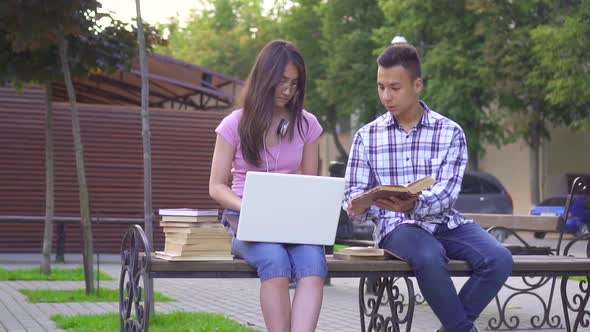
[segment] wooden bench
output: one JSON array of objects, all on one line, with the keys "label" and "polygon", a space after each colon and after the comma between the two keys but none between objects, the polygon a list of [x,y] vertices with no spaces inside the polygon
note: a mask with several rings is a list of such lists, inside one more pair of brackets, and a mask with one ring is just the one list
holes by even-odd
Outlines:
[{"label": "wooden bench", "polygon": [[[557,216],[506,215],[496,214],[464,214],[467,218],[472,219],[502,242],[511,235],[517,239],[516,244],[504,244],[514,255],[534,255],[551,256],[559,255],[563,236],[560,231],[563,227],[563,219]],[[534,303],[538,303],[542,311],[531,318],[529,326],[533,328],[556,328],[562,325],[563,313],[554,313],[556,309],[552,305],[552,301],[558,280],[554,277],[537,275],[534,281],[532,275],[522,276],[522,282],[515,283],[513,279],[509,279],[505,285],[511,295],[502,298],[498,296],[495,301],[499,317],[493,317],[488,320],[488,328],[493,330],[502,328],[511,329],[516,329],[520,327],[520,320],[516,317],[510,317],[509,312],[510,304],[517,299],[525,297]],[[530,244],[521,236],[521,232],[542,233],[559,233],[559,239],[554,247],[546,246],[535,246]],[[376,277],[367,277],[365,286],[368,293],[376,293],[376,290],[368,286],[376,282]],[[375,245],[372,241],[352,240],[348,244],[370,246]],[[537,296],[542,287],[548,288],[550,296],[546,298]],[[418,294],[416,302],[420,304],[425,301]]]},{"label": "wooden bench", "polygon": [[[492,317],[488,322],[488,330],[517,329],[521,320],[515,316],[509,316],[507,311],[511,300],[519,296],[530,296],[542,302],[543,313],[530,318],[531,329],[564,327],[568,331],[590,330],[590,233],[575,236],[561,251],[565,221],[557,217],[504,215],[468,214],[467,217],[473,219],[490,232],[502,231],[514,235],[521,243],[517,245],[507,246],[513,253],[514,264],[511,276],[523,278],[524,287],[515,287],[506,282],[505,287],[514,292],[502,302],[497,296],[495,301],[498,311],[498,318]],[[173,262],[160,259],[152,255],[153,251],[141,227],[135,224],[125,235],[122,246],[122,264],[119,297],[121,331],[148,331],[153,294],[153,278],[257,278],[256,271],[242,260],[208,262],[196,261]],[[420,297],[415,293],[412,280],[413,272],[407,263],[399,260],[377,261],[349,261],[335,260],[328,256],[329,277],[359,277],[359,310],[361,331],[400,331],[400,325],[405,326],[406,332],[411,330],[414,308]],[[538,232],[559,232],[559,238],[555,248],[531,246],[519,235],[519,231]],[[564,215],[568,215],[574,193],[590,191],[590,185],[580,178],[575,178],[567,199]],[[465,261],[449,261],[449,270],[453,276],[469,276],[472,270]],[[557,315],[552,315],[552,301],[558,278],[562,278],[559,286],[561,297],[563,319]],[[580,244],[585,246],[585,257],[573,257],[569,255],[572,248]],[[534,292],[547,284],[551,287],[547,302]],[[365,279],[373,279],[373,296],[364,293]],[[401,287],[407,290],[407,298],[400,291]],[[514,255],[515,251],[526,255]],[[569,283],[575,284],[568,290]]]},{"label": "wooden bench", "polygon": [[[120,331],[148,331],[150,313],[152,305],[151,300],[153,292],[148,281],[157,278],[257,278],[255,270],[242,260],[218,261],[167,261],[144,253],[153,252],[140,225],[135,225],[125,234],[122,247],[122,264],[119,293],[120,319]],[[407,263],[399,260],[377,261],[351,261],[335,260],[329,255],[328,260],[329,277],[333,278],[344,277],[359,277],[359,287],[364,287],[366,277],[376,277],[376,295],[368,296],[359,290],[360,331],[399,331],[400,326],[405,326],[406,331],[411,331],[416,296],[412,280],[413,272]],[[565,256],[548,256],[520,255],[514,256],[514,266],[512,276],[532,276],[546,278],[562,277],[561,288],[566,331],[576,331],[588,326],[588,300],[590,296],[590,289],[585,282],[569,278],[573,276],[585,276],[590,279],[590,258],[567,257],[568,246],[565,250]],[[467,276],[471,274],[471,267],[465,261],[449,261],[449,269],[453,276]],[[580,283],[576,294],[568,295],[567,287],[570,282]],[[577,241],[587,241],[590,237],[590,233],[579,237]],[[400,289],[407,289],[407,298],[403,295]],[[379,310],[382,307],[387,309],[386,314]]]},{"label": "wooden bench", "polygon": [[[559,254],[563,234],[559,231],[563,228],[563,220],[558,216],[509,215],[496,214],[464,214],[467,218],[476,220],[479,225],[503,243],[509,236],[515,237],[519,243],[505,246],[514,254],[531,254],[542,255]],[[543,233],[560,233],[560,237],[557,243],[556,247],[540,247],[530,245],[518,232]]]}]

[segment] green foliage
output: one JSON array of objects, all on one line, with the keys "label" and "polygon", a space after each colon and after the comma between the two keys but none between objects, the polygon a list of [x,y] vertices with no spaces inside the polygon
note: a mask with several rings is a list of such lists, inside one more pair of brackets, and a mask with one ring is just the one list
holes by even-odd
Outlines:
[{"label": "green foliage", "polygon": [[347,121],[350,114],[359,112],[364,123],[382,111],[375,88],[376,72],[375,58],[397,34],[404,35],[421,52],[426,85],[422,98],[436,111],[443,113],[459,123],[466,131],[471,162],[481,159],[485,146],[492,144],[500,146],[520,135],[528,139],[531,129],[548,137],[544,122],[590,128],[589,112],[590,88],[588,55],[590,46],[590,3],[586,1],[531,0],[513,1],[498,0],[438,1],[432,0],[380,1],[326,0],[280,0],[267,14],[262,11],[262,0],[201,0],[199,4],[204,10],[194,11],[186,27],[180,28],[176,19],[161,27],[169,31],[169,46],[157,47],[158,51],[223,73],[245,78],[261,47],[272,39],[281,38],[294,42],[304,53],[309,77],[305,106],[318,116],[324,128],[334,133],[337,121]]},{"label": "green foliage", "polygon": [[236,76],[242,79],[246,78],[258,52],[270,41],[279,37],[276,21],[262,14],[262,0],[251,1],[241,0],[201,0],[199,8],[207,8],[200,11],[193,11],[185,27],[180,29],[178,23],[174,18],[169,24],[161,25],[160,28],[167,30],[169,34],[167,47],[157,47],[156,51],[226,74]]},{"label": "green foliage", "polygon": [[[280,22],[280,28],[286,39],[295,43],[301,50],[304,55],[308,72],[308,79],[306,95],[306,107],[316,115],[328,133],[336,134],[336,126],[339,121],[348,121],[352,113],[359,113],[362,121],[371,121],[380,108],[376,91],[376,68],[373,50],[378,46],[371,38],[372,30],[380,25],[383,20],[381,12],[373,1],[339,1],[299,0],[293,2],[293,6],[284,12]],[[340,159],[347,160],[346,151],[336,140],[337,147],[340,153]]]},{"label": "green foliage", "polygon": [[[188,331],[195,332],[256,332],[257,330],[241,325],[234,321],[227,318],[220,314],[200,312],[194,312],[174,311],[169,313],[158,313],[157,315],[150,317],[150,331],[159,332],[184,332]],[[97,315],[78,315],[72,316],[58,315],[54,315],[49,318],[55,321],[58,328],[64,329],[68,332],[110,332],[119,330],[119,315],[115,313]]]},{"label": "green foliage", "polygon": [[322,61],[326,55],[320,46],[320,41],[322,37],[322,21],[319,15],[323,3],[319,0],[299,0],[293,2],[293,6],[283,13],[280,23],[280,30],[285,39],[294,43],[301,51],[305,58],[307,74],[307,88],[305,92],[305,107],[316,115],[325,126],[325,116],[323,115],[327,107],[326,102],[323,98],[318,87],[318,82],[325,74],[325,68]]},{"label": "green foliage", "polygon": [[447,116],[460,124],[465,131],[468,141],[470,159],[473,163],[478,160],[484,152],[484,146],[488,144],[503,145],[510,137],[501,124],[502,119],[498,114],[487,109],[495,97],[491,88],[494,83],[494,69],[483,57],[483,40],[475,34],[478,20],[476,15],[468,10],[463,1],[414,1],[394,2],[382,0],[379,4],[384,12],[388,24],[375,31],[374,39],[382,40],[382,46],[396,34],[404,35],[409,42],[417,47],[421,55],[423,75],[425,86],[422,97],[432,109]]},{"label": "green foliage", "polygon": [[[56,303],[89,302],[119,302],[119,289],[109,289],[101,288],[90,294],[86,293],[85,289],[63,290],[41,289],[20,289],[19,292],[26,296],[29,302],[36,303]],[[154,292],[155,301],[160,302],[170,302],[174,300],[158,292]]]},{"label": "green foliage", "polygon": [[363,122],[372,121],[378,111],[383,109],[379,101],[376,88],[376,77],[377,67],[373,51],[384,44],[377,43],[371,38],[374,29],[382,26],[384,20],[382,11],[373,0],[333,0],[325,3],[320,10],[320,16],[322,20],[322,33],[321,46],[325,55],[322,60],[325,73],[318,83],[319,92],[329,105],[335,105],[337,117],[346,119],[354,112],[360,113]]},{"label": "green foliage", "polygon": [[[72,77],[84,77],[91,73],[102,71],[110,72],[115,70],[129,68],[137,53],[137,31],[133,26],[114,19],[108,14],[100,12],[100,5],[99,1],[71,0],[47,1],[40,0],[26,1],[11,0],[0,3],[0,80],[15,82],[45,82],[49,80],[63,80],[63,73],[60,66],[57,44],[57,35],[63,32],[68,39],[69,49],[69,61]],[[165,43],[158,30],[146,25],[145,33],[149,50],[153,45]]]},{"label": "green foliage", "polygon": [[483,53],[486,61],[496,69],[494,92],[498,97],[501,107],[520,115],[521,121],[514,124],[525,139],[534,146],[537,134],[549,138],[548,126],[571,125],[576,120],[588,115],[588,91],[584,89],[589,86],[587,53],[588,47],[588,3],[582,0],[569,2],[532,0],[511,2],[503,1],[470,0],[470,9],[479,19],[477,33],[484,41]]},{"label": "green foliage", "polygon": [[531,36],[533,43],[532,53],[539,65],[540,71],[544,72],[548,79],[544,80],[540,76],[537,85],[543,89],[545,94],[545,101],[552,105],[562,106],[573,114],[574,127],[590,129],[590,61],[588,57],[590,50],[590,2],[583,1],[569,9],[572,13],[561,13],[560,17],[555,19],[552,24],[545,24],[532,29]]},{"label": "green foliage", "polygon": [[350,247],[347,245],[335,244],[333,247],[333,252],[337,252],[345,248]]},{"label": "green foliage", "polygon": [[[84,281],[84,273],[83,268],[74,268],[66,269],[58,268],[52,269],[49,275],[41,273],[40,268],[20,269],[16,269],[12,270],[0,268],[0,280],[23,280],[27,281],[38,280],[63,281]],[[107,274],[101,271],[99,276],[100,280],[112,280],[112,278]]]}]

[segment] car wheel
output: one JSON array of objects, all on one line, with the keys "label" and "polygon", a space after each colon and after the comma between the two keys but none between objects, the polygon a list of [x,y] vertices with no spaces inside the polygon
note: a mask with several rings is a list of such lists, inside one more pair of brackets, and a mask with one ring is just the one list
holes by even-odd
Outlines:
[{"label": "car wheel", "polygon": [[545,232],[534,232],[534,237],[538,239],[544,239],[546,234]]},{"label": "car wheel", "polygon": [[577,235],[582,235],[590,232],[590,228],[588,223],[584,222],[582,222],[576,234]]},{"label": "car wheel", "polygon": [[509,235],[508,231],[500,229],[494,229],[488,232],[500,242],[502,243],[507,239]]}]

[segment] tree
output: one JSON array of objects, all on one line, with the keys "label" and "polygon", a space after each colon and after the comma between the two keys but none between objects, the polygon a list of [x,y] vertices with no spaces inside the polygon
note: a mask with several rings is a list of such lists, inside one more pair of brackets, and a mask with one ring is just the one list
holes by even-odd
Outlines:
[{"label": "tree", "polygon": [[[137,36],[139,47],[139,57],[141,76],[141,106],[142,128],[142,133],[144,164],[144,225],[148,241],[153,251],[153,220],[152,195],[152,176],[151,145],[150,117],[149,108],[149,89],[148,66],[146,56],[146,42],[144,34],[140,0],[136,0],[136,11],[137,15],[136,19],[138,32]],[[144,318],[149,322],[149,312],[155,313],[155,309],[153,289],[153,279],[149,279],[145,296],[150,298],[149,302],[151,307],[149,309],[148,316]]]},{"label": "tree", "polygon": [[[477,35],[484,40],[483,56],[486,62],[495,68],[495,78],[494,93],[498,96],[499,106],[512,113],[514,131],[525,139],[531,150],[531,201],[534,205],[540,201],[540,147],[543,139],[550,140],[548,126],[571,125],[583,110],[560,102],[556,103],[555,86],[564,82],[553,81],[556,69],[546,70],[548,66],[559,66],[560,61],[553,64],[546,63],[548,59],[540,49],[547,41],[536,40],[532,37],[537,33],[537,38],[543,37],[546,27],[562,26],[564,22],[570,21],[569,17],[584,6],[584,1],[552,1],[532,0],[511,2],[499,0],[470,0],[468,6],[471,12],[476,14],[478,19]],[[570,66],[569,70],[576,68],[582,69],[587,60],[579,65]],[[559,53],[577,55],[562,49]],[[559,91],[568,90],[567,86]],[[556,41],[550,41],[554,46]]]},{"label": "tree", "polygon": [[373,29],[382,22],[381,12],[372,1],[339,1],[299,0],[292,2],[292,6],[283,13],[280,28],[287,39],[294,42],[301,50],[304,55],[308,72],[308,79],[306,95],[306,106],[317,115],[323,126],[331,135],[342,161],[347,159],[347,151],[340,141],[338,134],[338,123],[342,121],[350,121],[351,114],[361,114],[363,121],[371,120],[377,112],[379,103],[375,92],[376,70],[373,50],[378,47],[370,38]]},{"label": "tree", "polygon": [[284,11],[281,16],[282,18],[279,24],[280,30],[284,38],[294,43],[300,50],[304,56],[306,65],[307,77],[305,96],[305,107],[316,115],[324,128],[329,128],[337,148],[341,156],[346,156],[346,151],[340,142],[334,125],[334,131],[330,126],[327,117],[327,111],[330,106],[321,93],[318,84],[319,80],[325,77],[325,67],[323,63],[326,54],[320,45],[323,36],[322,29],[322,19],[320,16],[321,8],[325,3],[320,0],[300,0],[292,2],[292,6]]},{"label": "tree", "polygon": [[193,10],[184,28],[179,28],[177,21],[173,19],[169,24],[162,25],[161,29],[167,29],[169,34],[167,47],[157,48],[158,51],[195,64],[209,68],[222,73],[239,77],[243,79],[247,76],[257,54],[263,46],[273,39],[279,38],[276,21],[262,13],[262,0],[251,1],[243,0],[200,0],[200,7],[205,9],[198,11]]},{"label": "tree", "polygon": [[463,1],[416,1],[394,2],[381,0],[379,4],[383,11],[388,24],[376,31],[374,38],[386,41],[398,34],[405,36],[409,42],[418,47],[422,60],[425,85],[423,97],[430,107],[459,123],[465,131],[468,142],[469,160],[469,168],[477,170],[479,160],[485,152],[484,146],[491,143],[498,146],[507,142],[509,137],[501,123],[500,114],[489,109],[495,97],[491,88],[494,83],[494,67],[484,61],[483,54],[483,39],[475,34],[478,21],[477,15],[467,9]]},{"label": "tree", "polygon": [[571,7],[559,13],[559,17],[555,17],[551,22],[539,26],[531,30],[531,36],[534,44],[532,52],[542,70],[550,77],[549,81],[538,84],[545,90],[545,100],[551,105],[561,105],[570,110],[572,114],[573,125],[575,128],[590,129],[590,62],[588,56],[590,52],[590,1],[572,1]]},{"label": "tree", "polygon": [[330,0],[318,9],[322,22],[322,37],[320,43],[324,56],[321,62],[325,72],[319,79],[317,89],[326,102],[326,108],[319,112],[327,117],[325,123],[333,134],[342,159],[347,160],[347,154],[337,141],[336,125],[339,119],[345,119],[349,121],[352,114],[358,114],[362,122],[372,121],[382,108],[376,92],[376,65],[374,51],[382,45],[372,39],[373,30],[381,26],[384,22],[383,13],[374,1],[370,0]]},{"label": "tree", "polygon": [[[81,142],[79,121],[72,80],[72,76],[85,76],[94,71],[108,71],[128,67],[133,57],[136,46],[135,30],[127,29],[127,25],[113,19],[107,14],[99,13],[100,4],[96,1],[73,1],[69,0],[51,1],[33,1],[25,2],[14,0],[0,4],[0,30],[4,39],[0,39],[6,46],[0,54],[0,58],[6,59],[0,68],[0,74],[5,79],[16,83],[31,82],[49,83],[59,77],[55,69],[60,67],[67,88],[72,110],[72,129],[74,138],[80,197],[81,220],[84,234],[84,268],[87,294],[94,290],[93,280],[92,261],[93,252],[91,222],[84,168],[83,150]],[[43,266],[49,267],[48,258],[51,248],[51,233],[46,230],[51,227],[52,210],[47,212]],[[156,31],[148,27],[149,42],[158,38]],[[48,98],[48,123],[51,123],[50,98]],[[47,159],[52,158],[48,148]],[[48,174],[48,180],[53,177]]]},{"label": "tree", "polygon": [[22,52],[18,53],[13,51],[11,42],[7,38],[6,30],[0,24],[0,60],[0,81],[12,82],[18,89],[22,88],[25,82],[35,81],[44,82],[46,109],[46,113],[45,132],[46,136],[45,157],[45,165],[46,195],[45,212],[44,233],[42,249],[42,258],[40,266],[41,273],[49,274],[51,270],[50,260],[50,256],[52,248],[53,230],[54,206],[54,180],[53,125],[52,92],[50,78],[60,75],[59,69],[53,66],[41,65],[46,59],[58,57],[49,50],[44,50],[36,52]]}]

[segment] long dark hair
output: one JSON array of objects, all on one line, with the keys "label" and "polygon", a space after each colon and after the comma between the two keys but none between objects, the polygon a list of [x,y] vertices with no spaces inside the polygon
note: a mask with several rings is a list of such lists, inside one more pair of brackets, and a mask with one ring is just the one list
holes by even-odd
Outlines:
[{"label": "long dark hair", "polygon": [[238,128],[241,146],[241,150],[245,160],[250,164],[258,166],[260,161],[259,154],[263,146],[264,135],[269,129],[275,107],[275,91],[281,80],[288,63],[292,63],[298,70],[297,90],[286,105],[290,115],[288,132],[289,140],[293,139],[295,123],[299,133],[303,138],[302,114],[306,77],[306,71],[303,57],[300,51],[292,44],[283,40],[274,40],[266,45],[258,55],[256,61],[251,70],[243,90],[243,113]]}]

